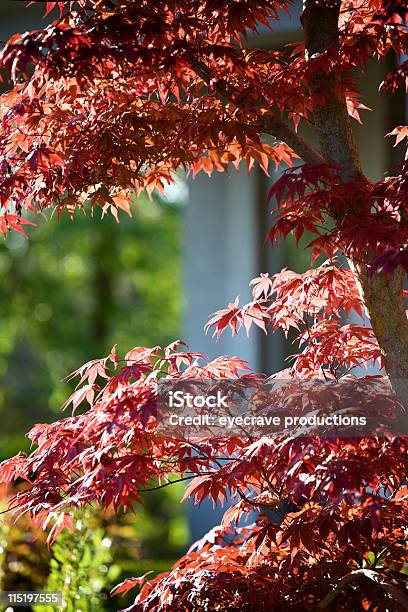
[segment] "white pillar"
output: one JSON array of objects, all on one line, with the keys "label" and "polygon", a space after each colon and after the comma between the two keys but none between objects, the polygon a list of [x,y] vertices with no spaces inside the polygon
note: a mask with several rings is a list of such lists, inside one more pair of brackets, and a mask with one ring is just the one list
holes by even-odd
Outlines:
[{"label": "white pillar", "polygon": [[[204,352],[211,358],[221,355],[237,356],[248,361],[252,369],[256,371],[260,369],[259,333],[253,333],[248,339],[244,330],[234,338],[229,331],[224,332],[218,342],[202,329],[213,312],[224,307],[239,294],[242,305],[251,299],[251,292],[248,283],[253,277],[258,275],[259,249],[257,223],[258,208],[256,174],[248,176],[243,167],[239,173],[232,171],[230,176],[217,173],[210,178],[202,174],[189,184],[190,195],[185,216],[185,330],[184,337],[192,350]],[[188,510],[192,541],[198,539],[221,520],[222,510],[218,508],[214,510],[211,501],[205,500],[199,508],[190,501]]]}]

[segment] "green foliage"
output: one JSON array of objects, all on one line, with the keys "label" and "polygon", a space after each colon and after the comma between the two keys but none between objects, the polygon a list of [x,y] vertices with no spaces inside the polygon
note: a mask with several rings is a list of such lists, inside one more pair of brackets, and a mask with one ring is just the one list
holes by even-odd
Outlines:
[{"label": "green foliage", "polygon": [[[143,494],[144,509],[136,506],[134,512],[123,512],[115,513],[111,510],[103,512],[100,510],[92,516],[93,522],[98,521],[112,542],[112,553],[115,564],[120,568],[120,573],[116,582],[120,582],[131,576],[138,576],[150,571],[155,575],[169,570],[175,561],[185,550],[188,544],[190,537],[183,506],[179,503],[184,491],[183,483],[175,483],[173,486]],[[125,608],[134,600],[134,592],[126,596],[115,597],[106,603],[107,610],[116,610],[120,607]],[[152,481],[152,487],[158,482]]]},{"label": "green foliage", "polygon": [[0,416],[2,423],[0,435],[0,458],[8,458],[23,446],[27,451],[28,441],[22,436],[34,423],[55,420],[60,408],[71,389],[63,380],[78,364],[106,353],[115,342],[124,351],[136,345],[165,344],[180,335],[181,309],[181,271],[180,260],[181,216],[179,208],[168,203],[141,199],[134,203],[132,220],[122,213],[120,225],[110,216],[102,220],[97,211],[94,218],[77,214],[73,223],[65,213],[59,223],[56,217],[31,229],[29,242],[19,235],[11,235],[0,247],[0,307],[2,314],[0,333]]},{"label": "green foliage", "polygon": [[5,568],[7,553],[7,545],[8,537],[10,530],[10,526],[4,520],[0,525],[0,590],[4,590],[4,586],[6,573]]},{"label": "green foliage", "polygon": [[[9,514],[1,514],[0,519],[0,591],[11,591],[15,590],[26,591],[39,591],[43,586],[49,571],[48,565],[49,561],[49,554],[45,540],[45,534],[37,531],[27,516],[20,518],[16,523]],[[4,511],[7,506],[7,493],[0,488],[0,510]]]},{"label": "green foliage", "polygon": [[[62,610],[69,612],[102,612],[105,608],[105,603],[108,598],[107,592],[120,573],[120,569],[113,564],[112,553],[112,541],[100,526],[96,525],[91,512],[77,512],[74,517],[75,531],[64,530],[59,536],[52,549],[52,557],[50,561],[50,573],[44,589],[47,592],[61,592],[63,601]],[[55,606],[34,606],[34,612],[55,612]]]},{"label": "green foliage", "polygon": [[[0,590],[47,592],[58,590],[63,593],[67,605],[63,610],[111,612],[131,604],[134,594],[123,597],[109,597],[108,593],[114,585],[132,575],[137,576],[151,571],[155,575],[169,570],[188,540],[187,526],[179,502],[182,492],[179,484],[145,495],[146,506],[144,510],[117,514],[112,511],[103,512],[97,508],[90,508],[85,512],[75,514],[75,531],[63,530],[50,551],[45,544],[46,535],[35,529],[28,517],[22,517],[15,523],[9,514],[2,515],[0,522]],[[35,612],[57,612],[53,607],[36,606]],[[0,511],[6,508],[6,497],[0,497]]]},{"label": "green foliage", "polygon": [[[97,211],[94,218],[77,215],[73,223],[65,214],[59,223],[56,217],[31,229],[29,242],[17,235],[10,235],[4,243],[0,241],[0,306],[3,321],[0,330],[0,458],[6,458],[21,448],[28,449],[28,441],[23,434],[35,423],[55,420],[66,397],[72,390],[72,385],[63,380],[80,362],[105,354],[116,341],[123,352],[136,345],[166,344],[179,336],[182,310],[181,264],[181,209],[167,201],[135,201],[132,220],[122,213],[119,225],[111,216],[101,220]],[[163,569],[168,569],[189,538],[177,491],[168,489],[145,494],[145,509],[114,518],[94,512],[85,516],[86,551],[81,548],[83,541],[76,542],[74,533],[62,533],[53,549],[50,569],[48,550],[43,541],[38,540],[27,520],[21,518],[15,526],[1,520],[0,535],[0,588],[12,590],[54,590],[58,584],[67,589],[67,602],[76,588],[92,586],[92,592],[103,591],[115,571],[121,579],[139,572],[138,564],[146,559],[161,558]],[[85,610],[116,610],[118,599],[98,600]],[[78,581],[65,586],[66,564],[70,572],[78,571]],[[89,551],[96,550],[102,541],[113,543],[107,551],[103,548],[89,560]],[[103,553],[115,558],[112,566],[99,556]],[[97,568],[110,566],[108,575]],[[49,584],[44,584],[50,570]]]}]

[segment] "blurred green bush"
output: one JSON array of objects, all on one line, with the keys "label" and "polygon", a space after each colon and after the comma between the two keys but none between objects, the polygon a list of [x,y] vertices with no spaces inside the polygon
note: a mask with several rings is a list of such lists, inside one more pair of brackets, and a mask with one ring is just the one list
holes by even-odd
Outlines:
[{"label": "blurred green bush", "polygon": [[122,213],[118,225],[111,215],[101,220],[98,210],[93,218],[76,213],[74,223],[65,214],[59,223],[55,215],[50,221],[39,220],[39,227],[31,228],[29,241],[18,235],[10,235],[0,246],[0,417],[2,425],[0,431],[0,458],[7,458],[29,444],[24,435],[34,423],[61,419],[60,408],[73,388],[62,381],[71,371],[90,359],[108,354],[113,344],[118,342],[121,352],[139,345],[156,345],[172,341],[180,335],[182,306],[181,247],[181,210],[175,205],[140,199],[133,206],[134,219]]},{"label": "blurred green bush", "polygon": [[[121,352],[139,345],[166,344],[179,337],[183,305],[181,248],[182,212],[178,204],[140,199],[135,202],[132,220],[121,214],[119,225],[111,216],[101,220],[97,211],[94,218],[77,213],[74,223],[67,217],[40,222],[38,227],[31,228],[29,241],[18,235],[10,236],[0,247],[0,418],[0,460],[30,447],[25,434],[35,423],[52,421],[62,417],[59,409],[72,390],[72,384],[63,380],[71,371],[90,359],[108,354],[113,344],[117,343]],[[0,590],[41,591],[61,590],[69,605],[63,609],[87,612],[116,610],[131,602],[129,598],[109,598],[108,592],[116,583],[128,577],[149,571],[161,572],[169,568],[188,542],[188,530],[180,501],[182,486],[176,486],[144,494],[145,508],[117,515],[95,509],[75,518],[77,531],[61,533],[51,552],[47,549],[44,538],[25,517],[13,525],[6,514],[0,517]]]}]

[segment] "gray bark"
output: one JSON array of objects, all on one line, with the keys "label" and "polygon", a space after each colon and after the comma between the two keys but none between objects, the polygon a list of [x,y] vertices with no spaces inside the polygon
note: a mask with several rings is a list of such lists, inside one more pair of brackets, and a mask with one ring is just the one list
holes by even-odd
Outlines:
[{"label": "gray bark", "polygon": [[[351,266],[357,274],[365,307],[378,341],[384,361],[384,365],[392,386],[402,400],[406,398],[405,387],[401,379],[408,379],[408,322],[403,301],[403,271],[398,270],[387,278],[382,273],[369,278],[367,264],[370,256],[368,252],[366,262],[350,261]],[[341,178],[345,183],[356,180],[364,180],[358,151],[346,105],[346,101],[336,86],[339,76],[334,73],[328,76],[324,74],[317,74],[312,83],[312,88],[317,92],[323,88],[326,96],[325,103],[314,111],[314,123],[322,154],[326,160],[339,166],[341,170]],[[302,16],[307,58],[320,53],[339,42],[338,24],[340,5],[339,0],[304,0],[304,10]],[[350,202],[353,212],[358,214],[359,202]]]}]

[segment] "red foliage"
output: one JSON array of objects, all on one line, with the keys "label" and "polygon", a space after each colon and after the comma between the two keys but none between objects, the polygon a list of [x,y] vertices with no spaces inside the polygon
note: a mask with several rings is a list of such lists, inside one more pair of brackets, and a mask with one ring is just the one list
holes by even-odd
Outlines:
[{"label": "red foliage", "polygon": [[[224,517],[224,525],[190,551],[169,574],[147,582],[131,610],[172,609],[201,609],[232,597],[238,608],[245,610],[269,600],[268,605],[301,605],[312,604],[331,591],[338,579],[366,564],[374,569],[380,563],[384,580],[401,583],[404,575],[397,574],[407,556],[403,542],[407,514],[405,477],[407,466],[406,439],[393,437],[356,439],[304,437],[265,437],[255,440],[240,436],[216,437],[192,440],[187,437],[164,436],[157,428],[156,397],[158,379],[236,379],[238,383],[251,379],[242,360],[220,358],[208,363],[202,355],[185,351],[181,342],[163,349],[133,349],[118,364],[116,354],[88,363],[75,373],[80,377],[80,385],[69,400],[75,410],[81,401],[90,404],[89,409],[53,424],[36,426],[29,434],[37,448],[29,456],[19,455],[1,464],[2,482],[24,478],[29,486],[11,501],[20,513],[29,512],[35,521],[53,525],[49,538],[53,539],[69,521],[69,509],[96,501],[106,507],[128,507],[150,488],[153,479],[164,485],[176,477],[191,481],[185,493],[199,503],[208,496],[217,504],[230,495],[233,500]],[[255,525],[236,530],[231,525],[254,509],[274,512],[274,517],[261,516]],[[297,383],[294,379],[287,401],[296,403]],[[120,586],[120,592],[137,583],[134,578],[130,584]],[[382,602],[386,592],[377,596],[376,602]]]},{"label": "red foliage", "polygon": [[291,376],[306,378],[327,376],[337,378],[340,373],[345,374],[357,365],[373,365],[377,360],[381,363],[381,353],[372,329],[362,324],[344,324],[344,318],[354,311],[362,317],[363,305],[354,274],[350,270],[337,267],[328,262],[301,275],[286,269],[271,277],[267,273],[252,281],[254,301],[240,308],[237,302],[215,314],[208,323],[208,328],[213,328],[218,336],[229,326],[234,334],[243,324],[248,333],[253,323],[266,332],[268,326],[283,330],[286,336],[291,329],[296,331],[300,347],[304,346],[303,351],[293,356],[294,361],[290,371]]},{"label": "red foliage", "polygon": [[[286,211],[284,233],[296,229],[299,237],[302,225],[310,230],[331,207],[344,208],[348,195],[341,190],[332,193],[316,188],[329,179],[321,157],[294,132],[300,122],[309,119],[314,108],[324,100],[325,92],[310,89],[315,73],[336,71],[339,77],[338,87],[347,99],[349,114],[358,119],[358,109],[362,106],[352,72],[363,68],[371,54],[383,56],[393,51],[403,53],[407,47],[406,36],[400,21],[401,3],[393,16],[385,19],[377,0],[366,0],[344,10],[340,26],[341,44],[306,60],[302,44],[279,51],[249,50],[242,43],[245,37],[261,25],[268,27],[278,18],[279,8],[287,9],[284,0],[224,2],[222,8],[212,0],[155,3],[155,16],[146,1],[113,3],[85,0],[68,3],[47,2],[47,12],[58,6],[66,12],[45,29],[13,36],[1,51],[0,63],[18,83],[12,91],[1,97],[2,134],[0,140],[0,154],[5,172],[0,181],[0,202],[5,211],[18,202],[18,210],[42,210],[50,206],[71,213],[87,204],[115,214],[118,207],[127,209],[133,191],[162,189],[180,167],[193,172],[227,171],[231,162],[236,166],[244,159],[250,169],[255,161],[267,172],[268,162],[291,164],[294,156],[304,157],[313,167],[303,167],[302,176],[308,171],[307,184],[314,186],[302,216],[296,207]],[[401,73],[391,73],[386,80],[388,89],[398,85]],[[381,246],[385,240],[379,224],[390,222],[381,218],[378,223],[378,241]],[[30,67],[35,68],[32,76],[19,83]],[[264,133],[274,134],[278,140],[266,142]],[[368,198],[373,187],[363,185],[364,197]],[[283,118],[282,113],[288,113],[288,123]]]},{"label": "red foliage", "polygon": [[[364,72],[369,59],[408,52],[405,2],[366,0],[342,3],[336,43],[309,57],[302,42],[276,51],[247,48],[246,37],[261,26],[269,28],[287,6],[285,0],[159,1],[152,4],[143,0],[83,0],[68,3],[46,2],[46,14],[59,8],[61,14],[43,30],[13,36],[3,48],[0,61],[15,83],[13,89],[1,97],[0,175],[1,232],[23,231],[24,214],[53,207],[71,214],[87,205],[117,215],[120,208],[130,215],[129,205],[133,192],[161,190],[179,168],[191,173],[225,171],[245,161],[249,171],[256,161],[266,174],[270,163],[287,166],[268,194],[276,205],[270,240],[312,233],[312,263],[323,253],[329,258],[324,264],[301,274],[286,269],[270,277],[267,273],[253,280],[253,302],[241,307],[237,300],[213,316],[208,325],[218,335],[228,328],[280,329],[295,336],[299,349],[290,368],[275,376],[290,380],[288,404],[299,391],[299,380],[330,379],[341,394],[353,368],[382,361],[383,352],[372,329],[365,323],[346,323],[351,311],[364,315],[358,276],[335,259],[338,253],[370,268],[371,275],[407,268],[408,214],[407,161],[376,184],[358,173],[345,181],[343,168],[324,158],[297,133],[298,125],[310,121],[327,102],[327,85],[336,74],[335,89],[350,116],[361,123],[359,111],[365,109],[355,81],[355,71]],[[135,578],[118,586],[118,594],[144,583],[130,610],[352,610],[407,610],[404,537],[407,523],[407,437],[324,438],[314,435],[251,438],[242,434],[193,440],[159,432],[156,408],[158,380],[235,380],[237,384],[259,381],[240,359],[221,357],[209,362],[203,355],[189,352],[181,342],[164,348],[134,348],[121,361],[114,349],[107,358],[91,361],[74,373],[81,380],[67,404],[72,406],[72,415],[56,423],[38,425],[29,433],[35,449],[2,462],[1,481],[27,480],[27,486],[12,501],[20,513],[29,512],[35,522],[51,526],[50,541],[70,522],[70,507],[97,502],[106,507],[131,507],[152,485],[165,486],[175,478],[191,481],[185,493],[199,503],[208,496],[216,504],[231,499],[222,524],[195,545],[166,575]],[[393,93],[407,78],[407,62],[387,74],[381,89]],[[386,402],[390,392],[385,381],[375,379],[375,395]],[[255,509],[261,513],[255,523],[241,528],[235,524]],[[406,126],[397,126],[390,134],[405,145]]]}]

